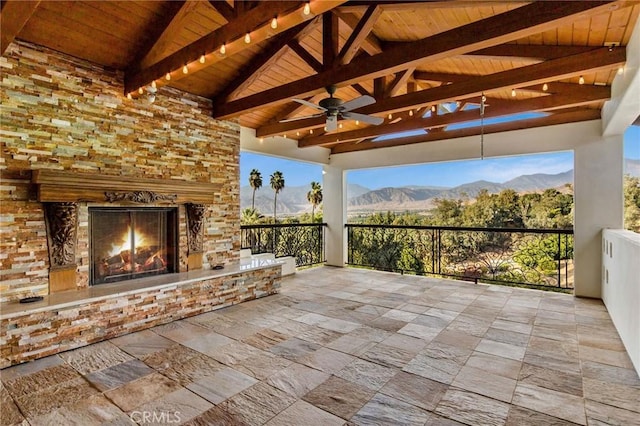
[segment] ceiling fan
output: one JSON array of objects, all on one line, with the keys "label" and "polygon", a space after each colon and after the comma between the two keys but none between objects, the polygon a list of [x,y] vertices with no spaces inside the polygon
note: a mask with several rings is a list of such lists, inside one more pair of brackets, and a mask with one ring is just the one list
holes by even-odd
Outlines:
[{"label": "ceiling fan", "polygon": [[377,102],[372,96],[365,95],[346,102],[333,96],[336,90],[336,86],[332,86],[325,87],[330,97],[321,100],[317,105],[302,99],[291,99],[294,101],[323,112],[314,115],[281,120],[280,122],[287,122],[317,117],[326,116],[326,131],[335,131],[338,127],[338,118],[356,120],[376,125],[383,123],[383,118],[352,112],[351,111]]}]

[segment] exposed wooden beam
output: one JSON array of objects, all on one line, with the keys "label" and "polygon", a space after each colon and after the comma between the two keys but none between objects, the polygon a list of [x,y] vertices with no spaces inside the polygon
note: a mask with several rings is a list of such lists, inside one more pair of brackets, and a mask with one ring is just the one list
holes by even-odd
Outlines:
[{"label": "exposed wooden beam", "polygon": [[371,93],[366,89],[362,86],[360,84],[356,83],[357,84],[353,84],[352,86],[359,94],[364,96],[365,95],[371,96]]},{"label": "exposed wooden beam", "polygon": [[170,44],[175,40],[176,35],[193,16],[194,11],[198,6],[198,0],[185,0],[179,10],[173,16],[169,23],[165,25],[161,34],[156,38],[154,43],[149,48],[147,52],[138,63],[141,68],[147,67],[157,62],[164,57]]},{"label": "exposed wooden beam", "polygon": [[467,80],[476,76],[471,74],[456,74],[422,71],[416,70],[413,75],[414,80],[418,80],[436,82],[448,83],[459,82]]},{"label": "exposed wooden beam", "polygon": [[467,53],[465,55],[481,57],[488,59],[502,59],[507,58],[523,60],[540,60],[540,61],[573,55],[586,52],[595,48],[594,46],[578,46],[534,45],[504,44],[502,45],[494,46]]},{"label": "exposed wooden beam", "polygon": [[510,11],[437,34],[431,37],[388,49],[382,54],[359,58],[348,64],[336,67],[308,77],[225,104],[220,104],[212,114],[217,118],[229,118],[259,108],[281,103],[291,98],[304,96],[330,84],[345,85],[394,73],[429,60],[436,60],[451,56],[458,55],[515,40],[572,22],[578,17],[584,18],[608,10],[612,2],[565,2],[547,1],[534,3]]},{"label": "exposed wooden beam", "polygon": [[[360,109],[356,112],[367,114],[378,114],[398,111],[476,96],[490,91],[541,84],[545,82],[578,75],[602,69],[615,68],[624,63],[626,55],[624,49],[615,49],[611,52],[606,48],[601,48],[565,58],[561,58],[484,76],[478,76],[458,82],[381,100],[376,103]],[[278,126],[265,126],[256,130],[264,136],[295,130],[295,123],[282,123]],[[324,125],[323,119],[316,119],[315,123],[309,121],[304,123],[307,129]]]},{"label": "exposed wooden beam", "polygon": [[0,15],[0,55],[4,54],[7,48],[18,35],[24,26],[28,21],[39,5],[41,1],[3,0]]},{"label": "exposed wooden beam", "polygon": [[312,27],[313,21],[311,22],[304,22],[279,34],[271,39],[268,44],[260,53],[252,58],[249,63],[243,66],[240,74],[215,96],[219,100],[226,100],[232,98],[238,93],[248,87],[258,78],[259,74],[279,59],[286,51],[285,47],[289,42],[294,41],[296,37],[300,37],[308,33],[310,27]]},{"label": "exposed wooden beam", "polygon": [[[244,36],[247,32],[251,32],[252,44],[258,43],[297,25],[314,17],[314,14],[307,16],[302,13],[303,2],[279,1],[260,2],[260,3],[240,17],[204,36],[153,65],[145,68],[136,67],[125,74],[125,93],[129,93],[156,80],[156,84],[161,85],[169,83],[162,77],[168,72],[172,72],[172,81],[186,77],[180,70],[187,63],[191,72],[198,71],[245,49],[250,46],[243,41]],[[316,0],[311,2],[313,14],[323,13],[345,2],[345,0]],[[272,18],[279,15],[279,24],[277,29],[272,29],[269,24]],[[218,49],[225,42],[227,47],[225,55],[221,55]],[[205,63],[201,64],[198,60],[203,53],[207,53]]]},{"label": "exposed wooden beam", "polygon": [[[479,120],[479,110],[468,110],[440,115],[433,115],[425,118],[419,117],[392,124],[376,126],[370,126],[359,129],[314,137],[308,137],[299,141],[299,147],[320,146],[330,145],[356,140],[364,138],[369,138],[412,130],[446,126],[451,124]],[[488,106],[485,111],[485,118],[489,118],[534,111],[545,111],[562,108],[574,107],[609,99],[611,95],[610,87],[586,86],[577,86],[572,94],[544,96],[522,100],[510,101],[488,99]]]},{"label": "exposed wooden beam", "polygon": [[[583,121],[595,120],[600,119],[600,109],[591,109],[583,108],[581,109],[572,109],[568,111],[560,111],[545,117],[488,125],[484,126],[484,135],[489,134],[517,130],[540,127]],[[340,144],[332,148],[331,153],[335,154],[380,148],[400,146],[406,145],[480,135],[480,126],[471,128],[455,130],[434,132],[423,135],[404,138],[391,139],[383,141],[375,142],[370,141],[358,143]]]},{"label": "exposed wooden beam", "polygon": [[228,3],[224,0],[209,0],[210,5],[228,22],[229,22],[237,18],[237,14],[234,8]]},{"label": "exposed wooden beam", "polygon": [[338,61],[342,64],[348,64],[355,56],[371,32],[381,13],[382,13],[382,9],[376,5],[370,5],[367,9],[362,17],[353,30],[349,38],[340,52]]},{"label": "exposed wooden beam", "polygon": [[339,34],[338,21],[338,17],[330,12],[325,12],[322,17],[323,35],[322,41],[323,49],[323,68],[326,69],[332,68],[338,54]]},{"label": "exposed wooden beam", "polygon": [[[382,42],[372,33],[370,31],[361,44],[361,48],[370,55],[380,54],[383,51],[382,46]],[[349,13],[341,13],[334,9],[333,11],[346,25],[352,29],[352,33],[356,29],[361,20],[354,15]]]},{"label": "exposed wooden beam", "polygon": [[377,99],[381,99],[384,97],[386,88],[386,76],[379,76],[381,77],[376,77],[374,80],[374,97]]},{"label": "exposed wooden beam", "polygon": [[531,65],[484,76],[479,76],[455,83],[381,100],[375,104],[359,109],[358,112],[367,114],[385,112],[389,112],[436,103],[456,100],[463,97],[477,96],[484,92],[520,87],[526,85],[542,84],[546,81],[562,79],[595,72],[600,70],[616,68],[624,63],[626,59],[626,53],[623,48],[610,51],[606,48],[601,48],[568,57],[555,59]]},{"label": "exposed wooden beam", "polygon": [[303,47],[299,43],[297,40],[292,40],[287,44],[294,52],[316,72],[321,72],[323,69],[323,64],[319,61],[310,53]]},{"label": "exposed wooden beam", "polygon": [[385,91],[384,97],[391,97],[396,95],[398,91],[405,87],[408,80],[412,77],[416,67],[411,67],[406,70],[396,73],[393,81],[388,86]]}]

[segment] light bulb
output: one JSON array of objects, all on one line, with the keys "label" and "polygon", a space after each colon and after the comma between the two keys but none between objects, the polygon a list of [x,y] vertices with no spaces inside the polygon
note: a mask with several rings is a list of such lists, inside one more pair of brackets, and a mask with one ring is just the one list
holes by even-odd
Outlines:
[{"label": "light bulb", "polygon": [[516,97],[516,90],[514,89],[512,89],[511,94],[512,97]]},{"label": "light bulb", "polygon": [[436,111],[436,107],[434,104],[431,108],[431,110],[434,114]]},{"label": "light bulb", "polygon": [[223,43],[220,48],[220,54],[225,55],[226,53],[226,45]]},{"label": "light bulb", "polygon": [[340,122],[338,127],[341,129],[343,128],[343,124],[341,123]]},{"label": "light bulb", "polygon": [[259,141],[261,143],[265,142],[264,141],[264,138],[260,138]]},{"label": "light bulb", "polygon": [[132,97],[131,93],[128,93],[127,95],[127,99],[131,100],[132,98]]},{"label": "light bulb", "polygon": [[189,70],[188,72],[188,68],[186,64],[185,64],[182,69],[183,74],[188,74]]},{"label": "light bulb", "polygon": [[410,110],[409,112],[409,116],[413,116],[414,114],[413,110]]},{"label": "light bulb", "polygon": [[303,13],[303,14],[308,16],[311,13],[310,4],[309,2],[306,2],[304,6]]},{"label": "light bulb", "polygon": [[143,93],[143,89],[141,86],[138,90],[138,92],[141,96]]},{"label": "light bulb", "polygon": [[205,63],[206,59],[204,54],[202,54],[199,60],[200,63],[203,64]]},{"label": "light bulb", "polygon": [[357,125],[359,125],[359,120],[356,120],[355,123]]},{"label": "light bulb", "polygon": [[273,29],[277,29],[278,25],[277,17],[274,17],[271,22],[271,28]]},{"label": "light bulb", "polygon": [[388,119],[391,120],[393,116],[390,112],[388,115]]},{"label": "light bulb", "polygon": [[157,86],[156,82],[154,79],[151,84],[152,89],[153,88],[156,88]]},{"label": "light bulb", "polygon": [[309,132],[309,134],[313,134],[313,129],[310,129]]},{"label": "light bulb", "polygon": [[251,42],[251,37],[249,33],[246,33],[245,38],[244,36],[244,41],[247,45],[248,44]]},{"label": "light bulb", "polygon": [[300,132],[298,130],[296,133],[296,136],[300,136]]},{"label": "light bulb", "polygon": [[624,69],[622,66],[618,68],[617,73],[618,75],[622,75],[624,73]]},{"label": "light bulb", "polygon": [[579,79],[579,84],[582,85],[585,83],[585,80],[583,76],[580,76]]},{"label": "light bulb", "polygon": [[327,131],[327,126],[324,126],[324,131]]},{"label": "light bulb", "polygon": [[544,91],[547,91],[548,89],[548,84],[546,83],[544,83],[542,87],[543,92]]},{"label": "light bulb", "polygon": [[165,78],[167,81],[171,80],[171,74],[168,72],[167,71]]}]

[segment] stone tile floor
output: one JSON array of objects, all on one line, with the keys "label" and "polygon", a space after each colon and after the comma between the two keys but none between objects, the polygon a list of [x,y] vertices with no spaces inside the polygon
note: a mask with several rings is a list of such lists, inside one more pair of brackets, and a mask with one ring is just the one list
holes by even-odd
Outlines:
[{"label": "stone tile floor", "polygon": [[570,295],[352,269],[321,267],[302,271],[284,281],[280,294],[189,318],[1,371],[2,424],[62,425],[123,424],[256,425],[536,425],[640,425],[640,381],[601,301],[574,298]]}]

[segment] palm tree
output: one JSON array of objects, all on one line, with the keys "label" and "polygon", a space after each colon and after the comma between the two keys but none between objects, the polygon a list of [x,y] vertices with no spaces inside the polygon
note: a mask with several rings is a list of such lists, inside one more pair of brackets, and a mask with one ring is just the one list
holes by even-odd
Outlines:
[{"label": "palm tree", "polygon": [[274,223],[276,223],[276,214],[277,196],[280,191],[285,187],[285,181],[282,172],[276,170],[270,177],[270,184],[271,188],[275,191],[274,202]]},{"label": "palm tree", "polygon": [[250,208],[246,208],[242,210],[241,219],[241,223],[245,225],[249,225],[258,224],[263,217],[256,209]]},{"label": "palm tree", "polygon": [[260,189],[261,188],[263,183],[261,173],[256,169],[252,169],[249,176],[249,183],[251,187],[253,190],[252,200],[252,204],[251,209],[255,209],[255,196],[256,190]]},{"label": "palm tree", "polygon": [[315,218],[315,210],[316,206],[322,202],[323,198],[322,193],[322,189],[321,185],[317,182],[313,181],[311,184],[311,190],[307,194],[307,200],[312,204],[312,209],[311,222],[314,222]]}]

